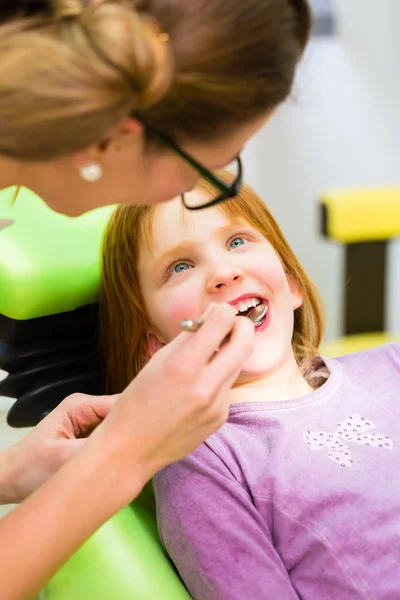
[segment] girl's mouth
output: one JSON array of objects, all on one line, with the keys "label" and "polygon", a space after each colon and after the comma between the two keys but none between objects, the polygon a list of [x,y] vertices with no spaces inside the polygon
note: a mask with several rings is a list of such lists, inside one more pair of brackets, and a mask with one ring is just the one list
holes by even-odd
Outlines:
[{"label": "girl's mouth", "polygon": [[[268,316],[269,306],[268,301],[255,297],[249,300],[247,304],[242,303],[237,310],[237,316],[243,316],[249,318],[252,322],[256,329],[265,324]],[[187,331],[194,332],[198,330],[205,321],[202,319],[183,319],[180,324],[182,330]]]},{"label": "girl's mouth", "polygon": [[267,301],[259,297],[253,297],[255,298],[250,298],[243,302],[239,304],[238,309],[238,316],[244,316],[250,319],[253,323],[255,327],[257,327],[264,323],[266,319],[268,314],[269,306]]}]

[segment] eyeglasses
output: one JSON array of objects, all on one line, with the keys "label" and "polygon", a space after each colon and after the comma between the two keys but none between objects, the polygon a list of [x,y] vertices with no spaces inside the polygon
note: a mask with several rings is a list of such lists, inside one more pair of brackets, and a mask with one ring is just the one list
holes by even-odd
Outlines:
[{"label": "eyeglasses", "polygon": [[199,210],[211,207],[229,199],[233,198],[239,194],[242,186],[243,174],[242,162],[239,155],[234,161],[234,167],[236,171],[233,182],[229,185],[215,175],[191,156],[183,150],[166,134],[144,123],[142,123],[146,129],[163,143],[167,147],[173,150],[195,169],[199,172],[202,177],[216,188],[220,193],[216,198],[205,203],[201,204],[196,204],[196,197],[187,203],[184,194],[181,194],[183,205],[189,210]]}]

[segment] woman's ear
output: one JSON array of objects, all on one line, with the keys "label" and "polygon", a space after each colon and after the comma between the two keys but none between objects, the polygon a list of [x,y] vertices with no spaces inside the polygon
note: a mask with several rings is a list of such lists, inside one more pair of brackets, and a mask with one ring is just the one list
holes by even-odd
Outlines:
[{"label": "woman's ear", "polygon": [[127,147],[132,146],[132,143],[137,143],[139,136],[142,142],[144,134],[145,135],[143,126],[137,119],[129,117],[110,131],[106,139],[97,146],[101,154],[103,155],[107,152],[111,152],[111,153],[123,151]]},{"label": "woman's ear", "polygon": [[147,340],[147,352],[149,360],[158,350],[160,350],[164,345],[165,347],[166,343],[162,341],[158,335],[154,333],[149,332],[146,334]]},{"label": "woman's ear", "polygon": [[303,304],[303,300],[302,295],[299,289],[297,284],[291,276],[287,274],[287,278],[292,298],[292,304],[293,310],[295,310],[299,308]]},{"label": "woman's ear", "polygon": [[128,147],[132,146],[132,144],[140,140],[140,148],[143,142],[145,133],[143,125],[136,119],[129,117],[114,127],[108,132],[107,137],[100,142],[92,145],[72,155],[72,159],[75,166],[79,168],[87,162],[103,160],[109,154],[114,155]]}]

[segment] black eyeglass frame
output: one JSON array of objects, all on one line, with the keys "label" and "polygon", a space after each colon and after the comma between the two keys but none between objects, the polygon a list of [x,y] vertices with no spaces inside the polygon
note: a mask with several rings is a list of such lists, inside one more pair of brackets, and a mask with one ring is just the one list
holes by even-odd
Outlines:
[{"label": "black eyeglass frame", "polygon": [[239,154],[235,159],[238,167],[238,172],[235,181],[228,185],[181,148],[166,134],[142,122],[146,130],[157,138],[167,147],[173,150],[195,169],[199,172],[201,176],[219,190],[222,193],[214,199],[200,206],[189,206],[185,203],[184,194],[181,194],[182,202],[186,209],[194,211],[200,210],[214,206],[222,202],[233,198],[239,194],[242,186],[243,172],[242,162]]}]

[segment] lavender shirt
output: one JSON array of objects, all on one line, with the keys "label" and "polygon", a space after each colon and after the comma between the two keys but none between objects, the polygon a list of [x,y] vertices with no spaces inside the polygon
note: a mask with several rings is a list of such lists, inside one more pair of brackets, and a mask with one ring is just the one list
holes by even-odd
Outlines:
[{"label": "lavender shirt", "polygon": [[229,422],[187,458],[162,470],[154,479],[160,535],[192,596],[200,600],[360,600],[400,600],[400,345],[390,345],[338,359],[324,359],[332,374],[325,384],[312,394],[296,400],[238,404],[231,406]]}]

